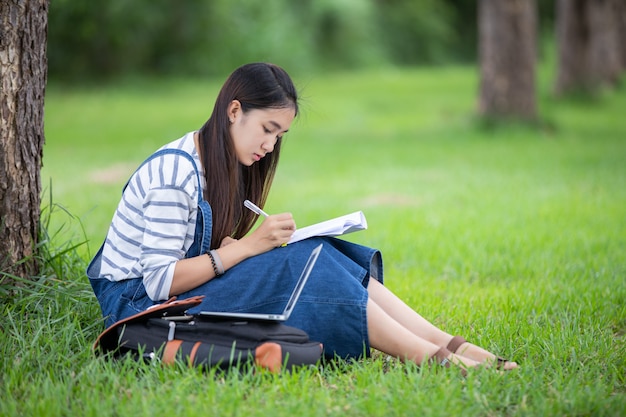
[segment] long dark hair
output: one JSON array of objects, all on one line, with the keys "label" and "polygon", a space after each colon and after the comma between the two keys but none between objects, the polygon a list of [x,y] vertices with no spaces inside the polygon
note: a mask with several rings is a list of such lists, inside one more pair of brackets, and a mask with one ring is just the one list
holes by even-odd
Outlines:
[{"label": "long dark hair", "polygon": [[251,63],[238,68],[229,76],[218,95],[212,114],[199,131],[199,152],[203,167],[207,185],[204,196],[212,207],[213,221],[211,248],[217,248],[224,237],[229,236],[239,239],[249,232],[256,220],[256,216],[251,211],[244,209],[243,200],[249,199],[261,207],[265,204],[275,173],[279,158],[282,138],[278,140],[272,152],[249,167],[238,162],[229,128],[228,107],[233,100],[239,100],[244,113],[252,109],[285,108],[293,108],[298,115],[298,97],[296,89],[288,74],[281,68],[275,65],[266,63]]}]

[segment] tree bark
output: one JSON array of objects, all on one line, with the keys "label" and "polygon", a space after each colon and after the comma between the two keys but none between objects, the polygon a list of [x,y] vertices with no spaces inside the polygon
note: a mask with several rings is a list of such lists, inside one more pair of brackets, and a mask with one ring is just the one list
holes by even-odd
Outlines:
[{"label": "tree bark", "polygon": [[585,6],[586,0],[556,0],[556,38],[558,51],[557,72],[555,92],[561,94],[575,89],[586,90],[590,89],[591,70],[589,65],[590,59],[590,30],[589,23],[585,17]]},{"label": "tree bark", "polygon": [[618,1],[618,9],[617,13],[619,44],[620,48],[621,60],[621,68],[622,74],[626,69],[626,2]]},{"label": "tree bark", "polygon": [[0,281],[4,281],[12,275],[27,278],[38,272],[38,264],[34,256],[39,232],[41,180],[40,176],[44,139],[44,100],[47,71],[46,51],[48,0],[1,0],[0,5],[0,160]]},{"label": "tree bark", "polygon": [[536,62],[537,16],[536,0],[480,0],[478,4],[479,37],[480,81],[479,114],[494,118],[512,118],[531,121],[536,118],[535,66]]},{"label": "tree bark", "polygon": [[557,73],[554,90],[558,95],[576,91],[593,92],[605,86],[614,86],[618,81],[623,70],[626,59],[624,46],[626,42],[624,30],[624,6],[621,0],[556,0],[556,36],[558,52]]}]

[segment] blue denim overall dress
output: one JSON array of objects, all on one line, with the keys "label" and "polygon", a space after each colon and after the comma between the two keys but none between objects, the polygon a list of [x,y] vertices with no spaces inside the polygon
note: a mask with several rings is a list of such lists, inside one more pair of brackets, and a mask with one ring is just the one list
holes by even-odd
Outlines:
[{"label": "blue denim overall dress", "polygon": [[[370,277],[383,282],[382,256],[377,250],[334,238],[311,238],[249,258],[229,269],[222,275],[178,296],[179,300],[196,295],[205,295],[203,303],[188,312],[193,314],[202,310],[273,313],[282,311],[311,252],[320,242],[324,245],[309,279],[295,308],[286,324],[306,331],[312,340],[323,342],[325,356],[329,358],[338,357],[346,358],[368,356],[369,352],[366,307],[368,298],[367,287]],[[117,321],[141,311],[156,303],[148,297],[141,277],[119,281],[112,281],[100,276],[102,246],[87,268],[87,274],[108,326]],[[201,255],[210,249],[212,222],[212,209],[199,192],[198,211],[194,241],[186,255],[187,258]],[[164,153],[177,153],[191,160],[196,172],[200,189],[200,177],[193,157],[184,151],[176,149],[164,149],[152,155],[144,163]]]}]

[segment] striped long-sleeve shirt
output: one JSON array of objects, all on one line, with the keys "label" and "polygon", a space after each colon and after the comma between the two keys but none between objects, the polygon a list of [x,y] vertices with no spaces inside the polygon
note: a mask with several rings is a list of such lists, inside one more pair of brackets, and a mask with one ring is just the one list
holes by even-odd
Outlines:
[{"label": "striped long-sleeve shirt", "polygon": [[[114,281],[142,277],[148,296],[155,301],[168,299],[176,262],[183,258],[193,242],[198,204],[198,181],[192,164],[187,158],[174,154],[166,154],[155,157],[140,167],[132,176],[113,217],[105,242],[100,273],[101,277]],[[203,180],[202,168],[191,133],[163,147],[180,149],[192,155]]]}]

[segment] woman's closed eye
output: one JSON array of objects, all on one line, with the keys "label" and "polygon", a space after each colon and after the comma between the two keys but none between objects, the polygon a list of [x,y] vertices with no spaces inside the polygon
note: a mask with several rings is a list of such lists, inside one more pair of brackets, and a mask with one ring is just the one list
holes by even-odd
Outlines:
[{"label": "woman's closed eye", "polygon": [[[267,127],[263,126],[264,133],[270,135],[268,134],[273,134],[272,130],[268,129]],[[278,140],[282,139],[283,136],[281,135],[276,135],[275,139],[278,141]]]}]

